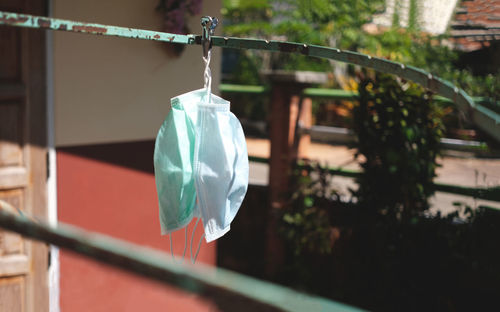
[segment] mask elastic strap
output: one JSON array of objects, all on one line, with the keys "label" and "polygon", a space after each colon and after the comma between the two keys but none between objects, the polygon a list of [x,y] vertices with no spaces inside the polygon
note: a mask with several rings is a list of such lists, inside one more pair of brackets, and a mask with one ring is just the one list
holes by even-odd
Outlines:
[{"label": "mask elastic strap", "polygon": [[172,235],[173,234],[169,233],[170,249],[172,259],[175,261],[174,253],[173,252],[173,248]]},{"label": "mask elastic strap", "polygon": [[183,253],[182,257],[182,261],[184,261],[185,256],[187,249],[188,234],[187,225],[185,228],[185,244]]},{"label": "mask elastic strap", "polygon": [[208,50],[207,56],[203,57],[204,63],[205,61],[204,80],[204,88],[206,88],[207,92],[207,97],[209,104],[211,101],[211,87],[212,77],[210,67],[209,68],[211,57],[211,50]]},{"label": "mask elastic strap", "polygon": [[211,57],[212,41],[212,37],[219,22],[217,18],[208,16],[204,16],[201,20],[202,32],[202,41],[203,59],[205,63],[205,67],[204,76],[205,84],[204,86],[207,90],[207,99],[210,104],[211,100],[211,72],[209,66]]},{"label": "mask elastic strap", "polygon": [[[183,254],[181,259],[184,260],[187,249],[188,231],[186,225],[185,230],[185,244]],[[175,261],[175,259],[173,251],[173,245],[172,234],[170,233],[169,232],[170,250],[172,259]]]},{"label": "mask elastic strap", "polygon": [[192,253],[193,255],[192,250],[193,241],[195,233],[196,228],[200,219],[201,218],[198,218],[193,229],[191,237],[190,246],[190,253],[191,261],[194,265],[195,263],[200,250],[202,241],[205,236],[204,232],[200,238],[196,252],[195,256],[193,258]]}]

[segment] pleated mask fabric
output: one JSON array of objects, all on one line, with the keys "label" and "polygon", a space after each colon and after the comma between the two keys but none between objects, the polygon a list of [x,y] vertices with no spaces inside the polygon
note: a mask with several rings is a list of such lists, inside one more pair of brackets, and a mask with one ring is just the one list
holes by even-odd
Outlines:
[{"label": "pleated mask fabric", "polygon": [[244,133],[238,120],[229,110],[229,102],[213,94],[207,96],[207,89],[200,89],[176,97],[171,100],[172,108],[157,135],[154,154],[155,177],[160,211],[160,221],[162,234],[168,234],[184,227],[195,217],[201,217],[204,227],[206,241],[210,242],[220,237],[229,231],[230,225],[241,205],[248,187],[248,157]]},{"label": "pleated mask fabric", "polygon": [[197,96],[191,92],[172,99],[170,111],[160,128],[155,141],[154,160],[155,179],[159,204],[159,215],[162,234],[168,234],[185,226],[191,221],[196,210],[196,193],[193,172],[193,167],[195,135],[195,123],[197,116]]},{"label": "pleated mask fabric", "polygon": [[229,110],[230,103],[222,98],[212,95],[210,103],[202,102],[198,108],[198,117],[196,127],[197,141],[196,139],[194,166],[198,205],[203,222],[206,242],[210,242],[219,238],[230,230],[230,224],[234,218],[245,196],[248,186],[249,165],[245,138],[241,125],[236,117]]}]

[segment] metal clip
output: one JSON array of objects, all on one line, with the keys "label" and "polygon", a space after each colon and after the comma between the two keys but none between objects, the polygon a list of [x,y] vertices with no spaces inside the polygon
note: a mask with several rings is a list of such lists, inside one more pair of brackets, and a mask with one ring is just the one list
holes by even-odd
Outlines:
[{"label": "metal clip", "polygon": [[208,52],[211,50],[212,46],[212,41],[211,36],[213,35],[218,24],[218,19],[215,17],[205,16],[201,18],[202,32],[202,41],[203,55],[206,59],[208,56]]}]

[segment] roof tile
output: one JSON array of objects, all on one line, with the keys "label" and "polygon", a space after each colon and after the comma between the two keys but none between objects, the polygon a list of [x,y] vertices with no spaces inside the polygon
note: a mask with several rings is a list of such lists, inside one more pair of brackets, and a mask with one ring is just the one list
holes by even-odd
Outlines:
[{"label": "roof tile", "polygon": [[456,10],[454,21],[451,24],[451,34],[458,46],[463,49],[469,51],[476,50],[489,45],[489,41],[498,41],[500,33],[500,0],[464,0]]}]

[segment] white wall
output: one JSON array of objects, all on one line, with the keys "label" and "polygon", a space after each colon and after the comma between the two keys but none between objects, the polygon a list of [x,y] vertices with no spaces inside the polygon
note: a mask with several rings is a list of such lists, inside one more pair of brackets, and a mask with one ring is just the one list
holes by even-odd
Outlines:
[{"label": "white wall", "polygon": [[[144,140],[154,138],[156,133],[169,109],[169,99],[179,94],[203,87],[203,67],[201,46],[187,46],[179,58],[171,58],[165,50],[165,43],[62,32],[54,32],[54,96],[55,118],[55,146],[63,146]],[[161,14],[154,11],[159,0],[113,0],[101,1],[53,0],[53,17],[105,24],[155,30],[160,30],[163,22]],[[214,48],[212,60],[213,90],[217,91],[220,74],[221,49]],[[220,16],[221,0],[203,0],[203,15]],[[189,24],[192,33],[201,34],[200,17],[193,17]],[[221,34],[220,28],[215,34]]]},{"label": "white wall", "polygon": [[457,0],[423,0],[422,3],[422,7],[420,17],[423,22],[423,30],[433,34],[441,34],[446,31],[451,19],[453,16],[454,10],[457,4]]},{"label": "white wall", "polygon": [[[422,30],[432,34],[441,34],[445,32],[452,16],[458,0],[418,0],[418,21]],[[400,26],[407,27],[408,25],[410,2],[409,0],[386,0],[386,11],[383,13],[374,17],[373,22],[376,24],[389,27],[392,26],[392,19],[395,9],[396,3],[399,2],[399,10]]]}]

